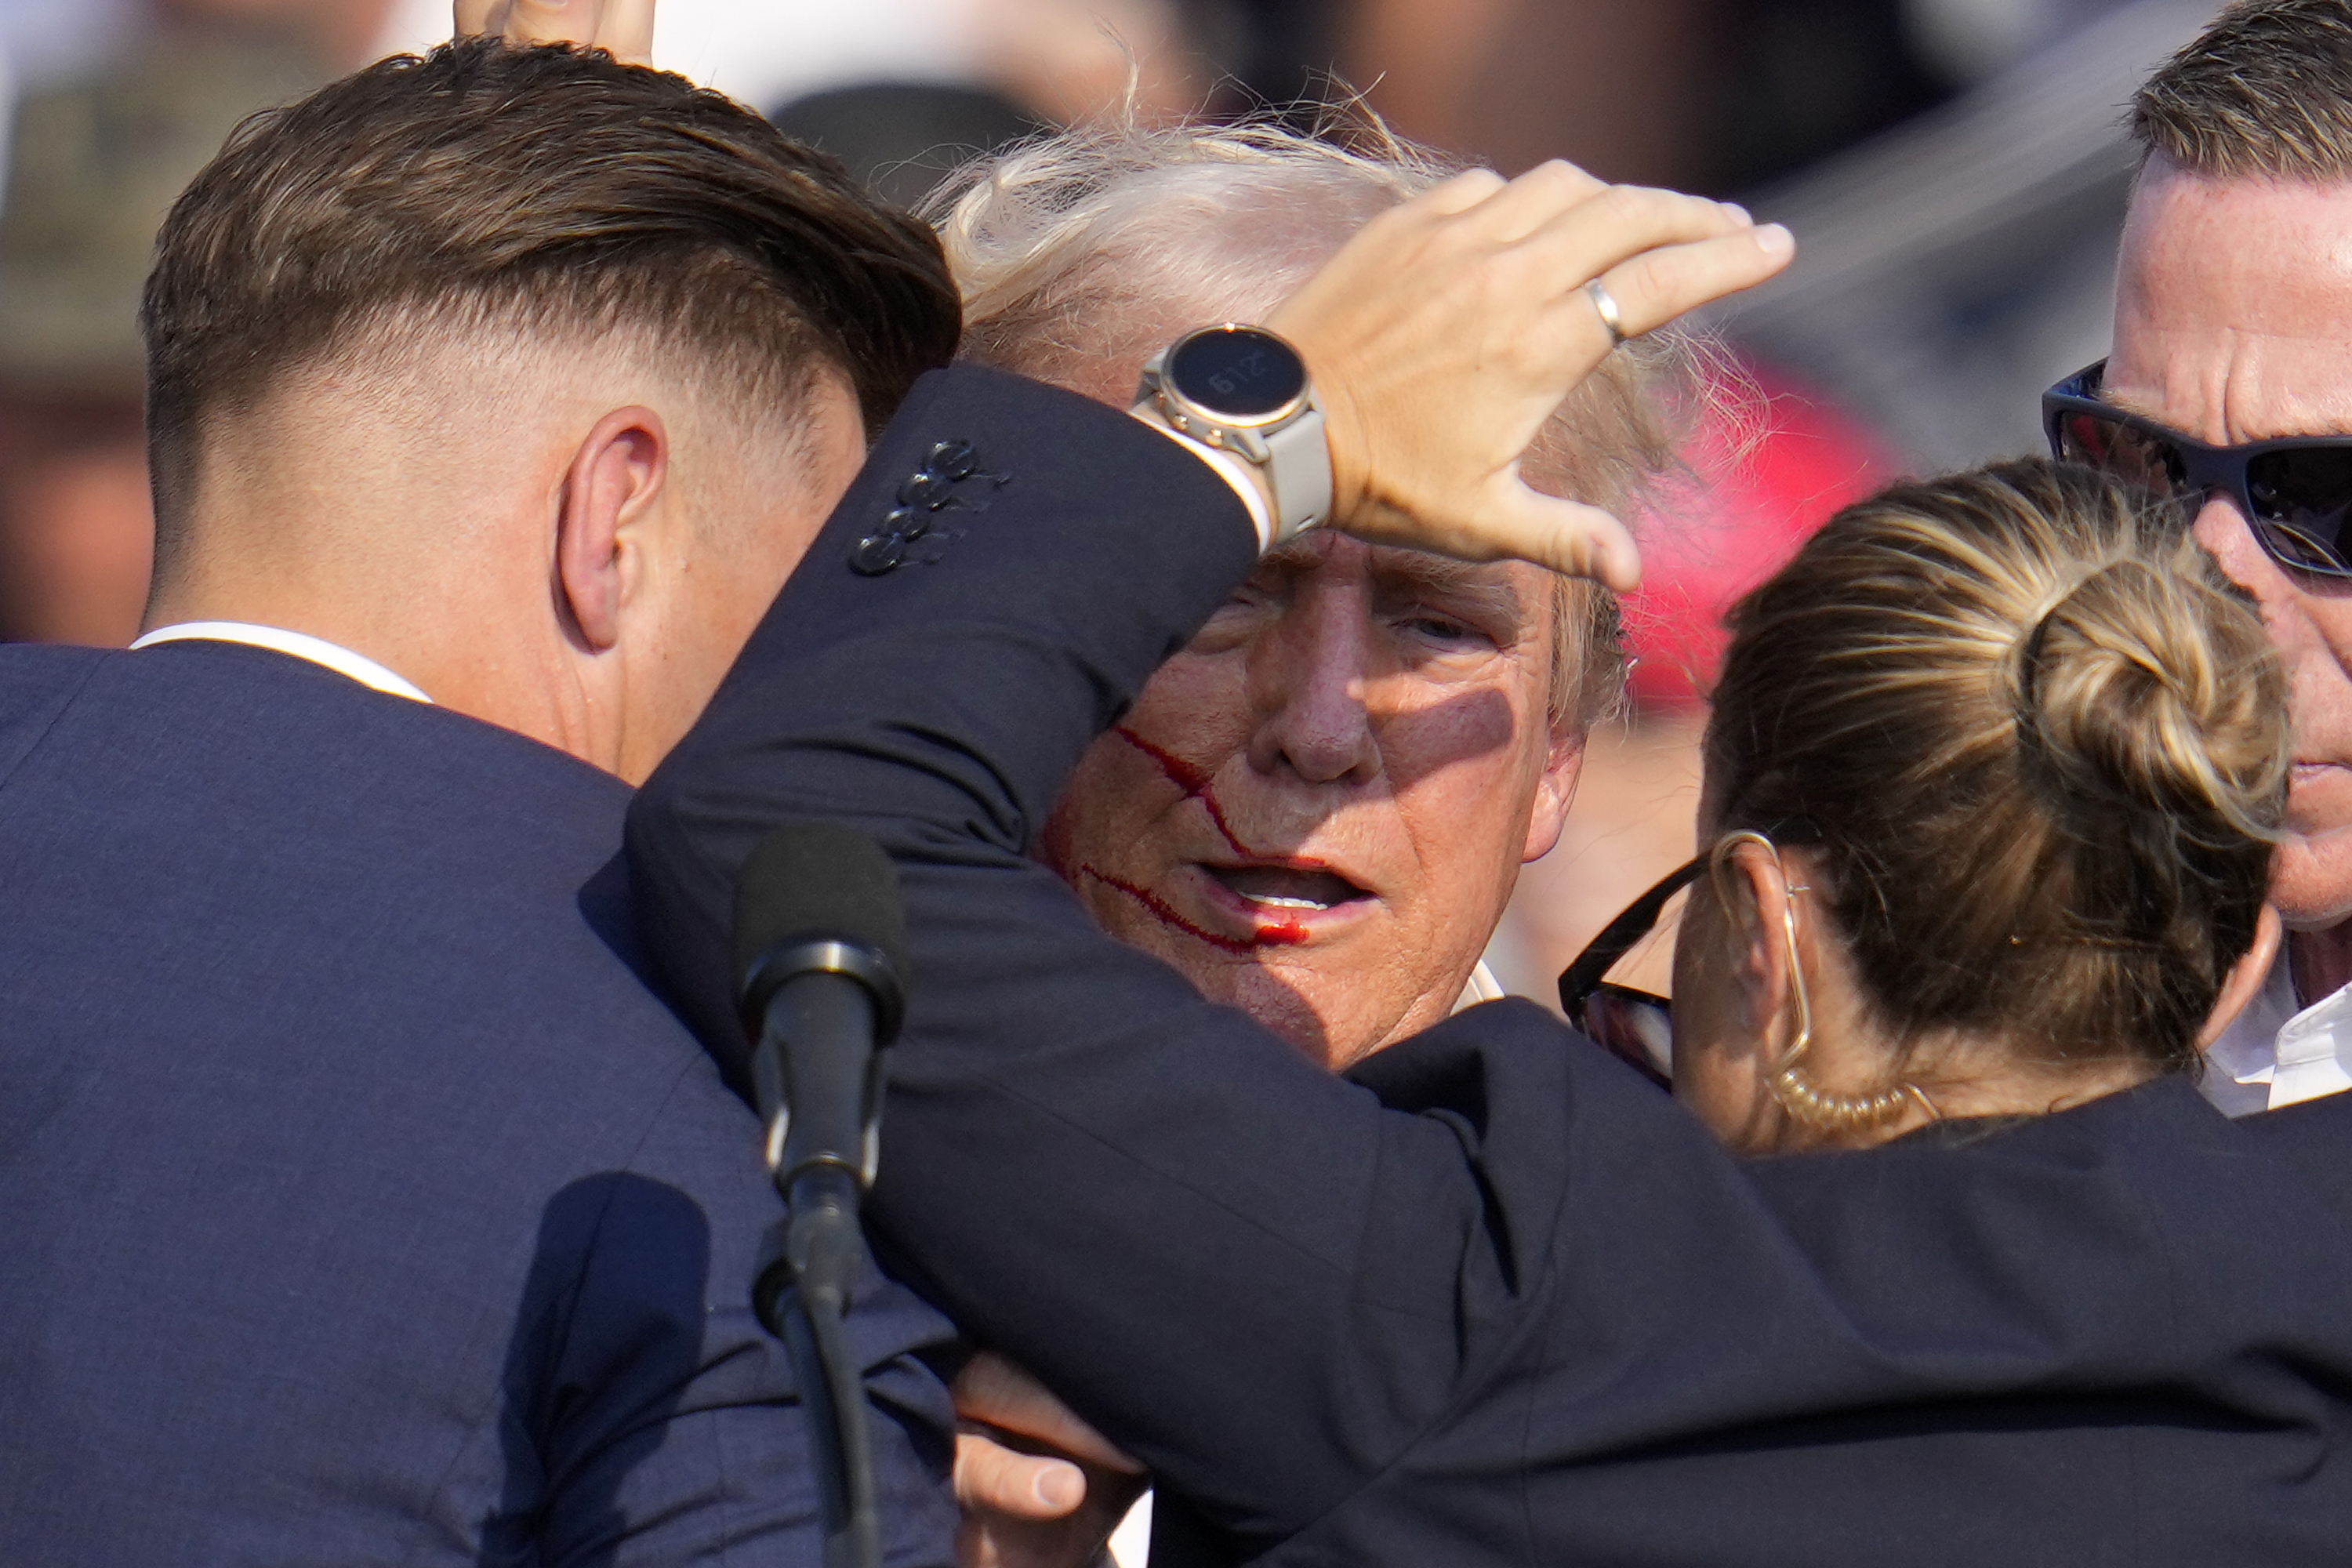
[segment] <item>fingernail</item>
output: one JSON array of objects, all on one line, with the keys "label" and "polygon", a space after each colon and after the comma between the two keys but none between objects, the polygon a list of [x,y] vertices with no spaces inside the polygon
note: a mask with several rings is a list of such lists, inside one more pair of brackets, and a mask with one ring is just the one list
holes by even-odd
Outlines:
[{"label": "fingernail", "polygon": [[1039,1500],[1045,1505],[1065,1510],[1075,1508],[1083,1500],[1085,1493],[1084,1481],[1075,1470],[1066,1467],[1056,1467],[1042,1473],[1035,1481],[1034,1489]]},{"label": "fingernail", "polygon": [[1724,209],[1737,218],[1743,225],[1753,226],[1753,219],[1748,209],[1737,203],[1727,202],[1720,204]]},{"label": "fingernail", "polygon": [[1763,226],[1753,230],[1754,238],[1759,248],[1769,256],[1782,256],[1792,254],[1794,247],[1793,236],[1785,226],[1776,223]]}]

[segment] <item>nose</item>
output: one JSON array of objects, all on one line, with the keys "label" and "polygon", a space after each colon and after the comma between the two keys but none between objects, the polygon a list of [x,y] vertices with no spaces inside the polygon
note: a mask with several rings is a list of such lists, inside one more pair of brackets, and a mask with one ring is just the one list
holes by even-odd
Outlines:
[{"label": "nose", "polygon": [[1269,636],[1260,638],[1251,654],[1250,686],[1255,721],[1248,760],[1262,773],[1289,773],[1307,784],[1322,784],[1366,783],[1381,773],[1380,746],[1367,699],[1376,649],[1370,594],[1361,584],[1309,582],[1296,594]]}]

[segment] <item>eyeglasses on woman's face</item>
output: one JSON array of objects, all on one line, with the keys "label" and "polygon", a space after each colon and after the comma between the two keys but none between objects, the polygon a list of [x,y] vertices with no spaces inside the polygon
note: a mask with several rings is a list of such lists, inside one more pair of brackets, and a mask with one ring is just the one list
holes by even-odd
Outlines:
[{"label": "eyeglasses on woman's face", "polygon": [[1569,1021],[1576,1028],[1662,1087],[1671,1088],[1673,1066],[1671,1002],[1653,993],[1608,981],[1607,977],[1661,926],[1670,903],[1696,879],[1706,864],[1704,858],[1692,859],[1660,880],[1608,923],[1559,977],[1559,996]]},{"label": "eyeglasses on woman's face", "polygon": [[2044,430],[2053,457],[2095,468],[2141,488],[2197,501],[2217,492],[2234,501],[2256,541],[2273,560],[2290,570],[2330,577],[2352,577],[2352,436],[2294,437],[2222,447],[2210,446],[2105,402],[2102,395],[2104,360],[2050,388],[2042,398]]}]

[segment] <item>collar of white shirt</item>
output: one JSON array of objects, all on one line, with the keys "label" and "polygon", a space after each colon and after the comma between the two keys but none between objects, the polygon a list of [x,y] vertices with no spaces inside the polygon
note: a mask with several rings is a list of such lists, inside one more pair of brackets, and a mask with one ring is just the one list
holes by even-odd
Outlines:
[{"label": "collar of white shirt", "polygon": [[1507,994],[1486,963],[1482,958],[1474,968],[1452,1011],[1457,1013],[1485,1002],[1499,999]]},{"label": "collar of white shirt", "polygon": [[2231,1117],[2279,1108],[2352,1089],[2352,985],[2297,1011],[2287,952],[2283,946],[2261,992],[2210,1046],[2202,1089],[2209,1100]]},{"label": "collar of white shirt", "polygon": [[[385,667],[350,649],[308,634],[251,623],[202,621],[172,625],[148,632],[129,646],[134,650],[173,641],[208,640],[239,643],[267,648],[321,665],[380,691],[430,704],[431,699],[421,689]],[[1482,959],[1475,967],[1454,1007],[1456,1012],[1507,994]]]},{"label": "collar of white shirt", "polygon": [[200,621],[163,626],[144,634],[129,646],[134,650],[173,641],[206,640],[237,643],[267,648],[325,667],[374,689],[429,704],[431,700],[425,691],[387,668],[352,650],[308,634],[256,624],[223,621]]}]

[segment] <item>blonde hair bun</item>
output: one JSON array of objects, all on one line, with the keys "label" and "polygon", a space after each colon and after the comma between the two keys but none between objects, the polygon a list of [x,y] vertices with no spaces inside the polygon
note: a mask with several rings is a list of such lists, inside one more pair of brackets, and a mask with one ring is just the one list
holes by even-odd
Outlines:
[{"label": "blonde hair bun", "polygon": [[2290,758],[2279,742],[2281,694],[2260,676],[2273,664],[2263,629],[2234,590],[2207,580],[2209,574],[2131,555],[2097,566],[2058,600],[2024,638],[2019,675],[2020,729],[2063,794],[2096,810],[2112,806],[2143,813],[2205,843],[2273,837]]},{"label": "blonde hair bun", "polygon": [[1738,605],[1706,747],[1712,830],[1780,833],[1804,823],[1819,865],[1813,879],[1849,946],[1866,994],[1897,1040],[1958,1032],[2004,1039],[2049,1060],[2136,1057],[2184,1071],[2197,1064],[2196,1038],[2231,966],[2251,947],[2284,815],[2290,761],[2284,677],[2252,604],[2196,544],[2186,509],[2080,468],[2021,461],[1892,489],[1835,515],[1786,568]]}]

